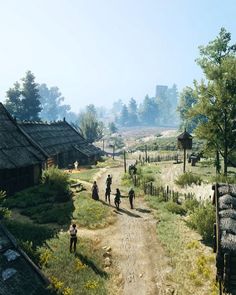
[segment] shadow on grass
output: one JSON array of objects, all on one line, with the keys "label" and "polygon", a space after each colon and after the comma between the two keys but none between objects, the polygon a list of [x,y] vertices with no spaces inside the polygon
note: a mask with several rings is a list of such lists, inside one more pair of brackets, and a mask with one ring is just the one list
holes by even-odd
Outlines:
[{"label": "shadow on grass", "polygon": [[138,211],[142,213],[151,213],[151,210],[147,209],[140,208],[136,208],[136,211]]},{"label": "shadow on grass", "polygon": [[90,268],[98,275],[104,278],[107,278],[108,276],[108,274],[104,271],[96,266],[96,264],[90,259],[86,256],[85,256],[80,253],[75,253],[75,257],[78,257],[82,263],[86,265]]},{"label": "shadow on grass", "polygon": [[21,222],[13,220],[6,220],[5,219],[4,224],[13,236],[18,240],[24,242],[32,242],[32,245],[34,249],[38,246],[42,246],[46,240],[47,240],[55,236],[56,233],[55,230],[49,228],[45,226],[29,223]]}]

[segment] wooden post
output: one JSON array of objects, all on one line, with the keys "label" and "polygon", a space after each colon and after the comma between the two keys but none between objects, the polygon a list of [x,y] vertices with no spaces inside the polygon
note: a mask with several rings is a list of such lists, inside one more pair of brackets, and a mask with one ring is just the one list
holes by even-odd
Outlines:
[{"label": "wooden post", "polygon": [[124,171],[126,174],[126,151],[124,149]]},{"label": "wooden post", "polygon": [[148,162],[147,151],[147,145],[145,145],[145,158],[146,164]]},{"label": "wooden post", "polygon": [[114,161],[114,159],[115,147],[115,145],[113,145],[113,157],[112,157]]},{"label": "wooden post", "polygon": [[186,166],[186,150],[184,147],[184,160],[183,167],[183,171],[185,174]]}]

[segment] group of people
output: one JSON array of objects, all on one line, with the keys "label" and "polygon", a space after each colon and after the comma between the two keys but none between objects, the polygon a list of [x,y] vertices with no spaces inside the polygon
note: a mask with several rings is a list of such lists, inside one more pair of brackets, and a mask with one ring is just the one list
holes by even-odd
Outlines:
[{"label": "group of people", "polygon": [[[112,178],[109,174],[106,180],[105,199],[105,201],[111,204],[110,195],[111,197],[111,192]],[[92,188],[92,198],[95,200],[99,200],[99,190],[96,181],[94,181]],[[114,201],[116,207],[119,211],[119,207],[121,202],[121,194],[119,188],[116,188],[116,191]],[[133,204],[135,197],[135,193],[133,189],[134,188],[131,188],[128,194],[130,205],[131,209],[133,209]]]},{"label": "group of people", "polygon": [[[76,224],[72,224],[70,227],[69,231],[70,235],[70,252],[76,252],[77,238],[77,229]],[[112,178],[109,174],[106,180],[105,200],[105,201],[110,203],[111,187],[112,182]],[[97,184],[95,180],[92,187],[92,198],[95,200],[99,200],[99,190]],[[116,191],[114,201],[115,205],[118,211],[121,201],[121,194],[119,188],[116,188]],[[132,187],[129,191],[128,195],[131,209],[133,209],[133,204],[135,197],[135,193]]]}]

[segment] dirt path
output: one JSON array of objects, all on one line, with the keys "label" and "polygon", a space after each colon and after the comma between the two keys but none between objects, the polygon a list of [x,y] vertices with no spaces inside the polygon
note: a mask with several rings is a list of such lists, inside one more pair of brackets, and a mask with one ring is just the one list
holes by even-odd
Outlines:
[{"label": "dirt path", "polygon": [[[110,294],[134,295],[158,295],[167,294],[163,285],[163,278],[170,269],[168,266],[168,259],[165,257],[164,252],[157,239],[156,228],[156,220],[153,216],[151,211],[144,202],[142,197],[136,197],[134,208],[136,209],[131,210],[129,205],[128,198],[122,197],[121,208],[118,212],[114,207],[113,211],[117,216],[117,221],[108,228],[102,230],[90,231],[90,233],[86,230],[81,231],[83,235],[91,235],[101,241],[101,246],[110,246],[112,250],[112,267],[116,274],[113,280]],[[100,190],[100,199],[104,198],[105,181],[108,173],[113,176],[112,193],[115,193],[115,189],[120,186],[120,182],[123,171],[122,168],[111,168],[97,180]],[[113,207],[114,201],[114,194],[111,197],[111,204]],[[122,196],[126,196],[127,192],[121,191]]]}]

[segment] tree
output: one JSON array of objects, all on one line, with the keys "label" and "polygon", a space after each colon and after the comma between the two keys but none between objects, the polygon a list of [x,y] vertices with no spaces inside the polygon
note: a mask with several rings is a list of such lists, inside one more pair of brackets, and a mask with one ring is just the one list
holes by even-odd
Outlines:
[{"label": "tree", "polygon": [[156,123],[158,116],[158,106],[155,98],[149,98],[149,97],[147,94],[142,105],[141,105],[139,110],[141,122],[145,125],[156,125]]},{"label": "tree", "polygon": [[117,128],[114,122],[110,122],[108,125],[109,130],[111,134],[116,133],[118,129]]},{"label": "tree", "polygon": [[68,105],[63,105],[64,98],[60,92],[58,87],[52,87],[48,88],[48,87],[45,83],[40,85],[39,86],[39,92],[41,105],[42,109],[39,115],[40,115],[41,119],[50,121],[57,120],[61,120],[65,117],[68,121],[68,116],[71,120],[70,111],[70,106]]},{"label": "tree", "polygon": [[40,103],[40,97],[39,92],[38,85],[35,81],[35,77],[31,71],[27,71],[26,76],[22,79],[23,83],[22,88],[22,95],[23,97],[21,101],[22,101],[23,111],[24,109],[23,115],[23,119],[28,120],[39,120],[39,114],[41,110]]},{"label": "tree", "polygon": [[227,175],[228,160],[229,156],[236,148],[235,137],[236,99],[236,45],[230,45],[231,35],[223,27],[216,39],[208,43],[208,46],[200,46],[200,56],[197,60],[205,75],[206,81],[203,80],[199,83],[195,82],[195,89],[197,98],[197,102],[190,113],[192,117],[200,115],[205,116],[206,120],[198,124],[196,131],[196,134],[201,138],[206,140],[209,148],[213,149],[223,157],[224,161],[224,175]]},{"label": "tree", "polygon": [[137,108],[137,104],[135,99],[131,98],[129,102],[128,110],[129,114],[129,125],[132,126],[136,126],[138,123]]},{"label": "tree", "polygon": [[128,109],[126,105],[127,104],[124,104],[121,111],[120,120],[120,124],[123,126],[128,126],[129,122],[129,114]]},{"label": "tree", "polygon": [[177,110],[179,112],[181,121],[180,124],[180,129],[182,130],[186,129],[189,133],[193,132],[196,127],[197,127],[198,123],[203,117],[202,115],[194,116],[195,117],[190,117],[189,112],[197,102],[197,97],[195,92],[193,88],[189,87],[185,87],[180,94],[180,101]]},{"label": "tree", "polygon": [[7,91],[6,96],[7,98],[5,102],[5,105],[7,109],[10,113],[13,116],[19,119],[23,119],[23,109],[22,100],[21,102],[22,95],[20,87],[20,84],[17,82],[15,82],[14,86]]},{"label": "tree", "polygon": [[88,108],[87,111],[88,112],[81,113],[79,122],[79,126],[83,136],[89,143],[92,143],[97,140],[101,139],[103,135],[103,131],[104,127],[103,123],[98,121],[96,116],[94,116],[93,112],[90,112]]}]

